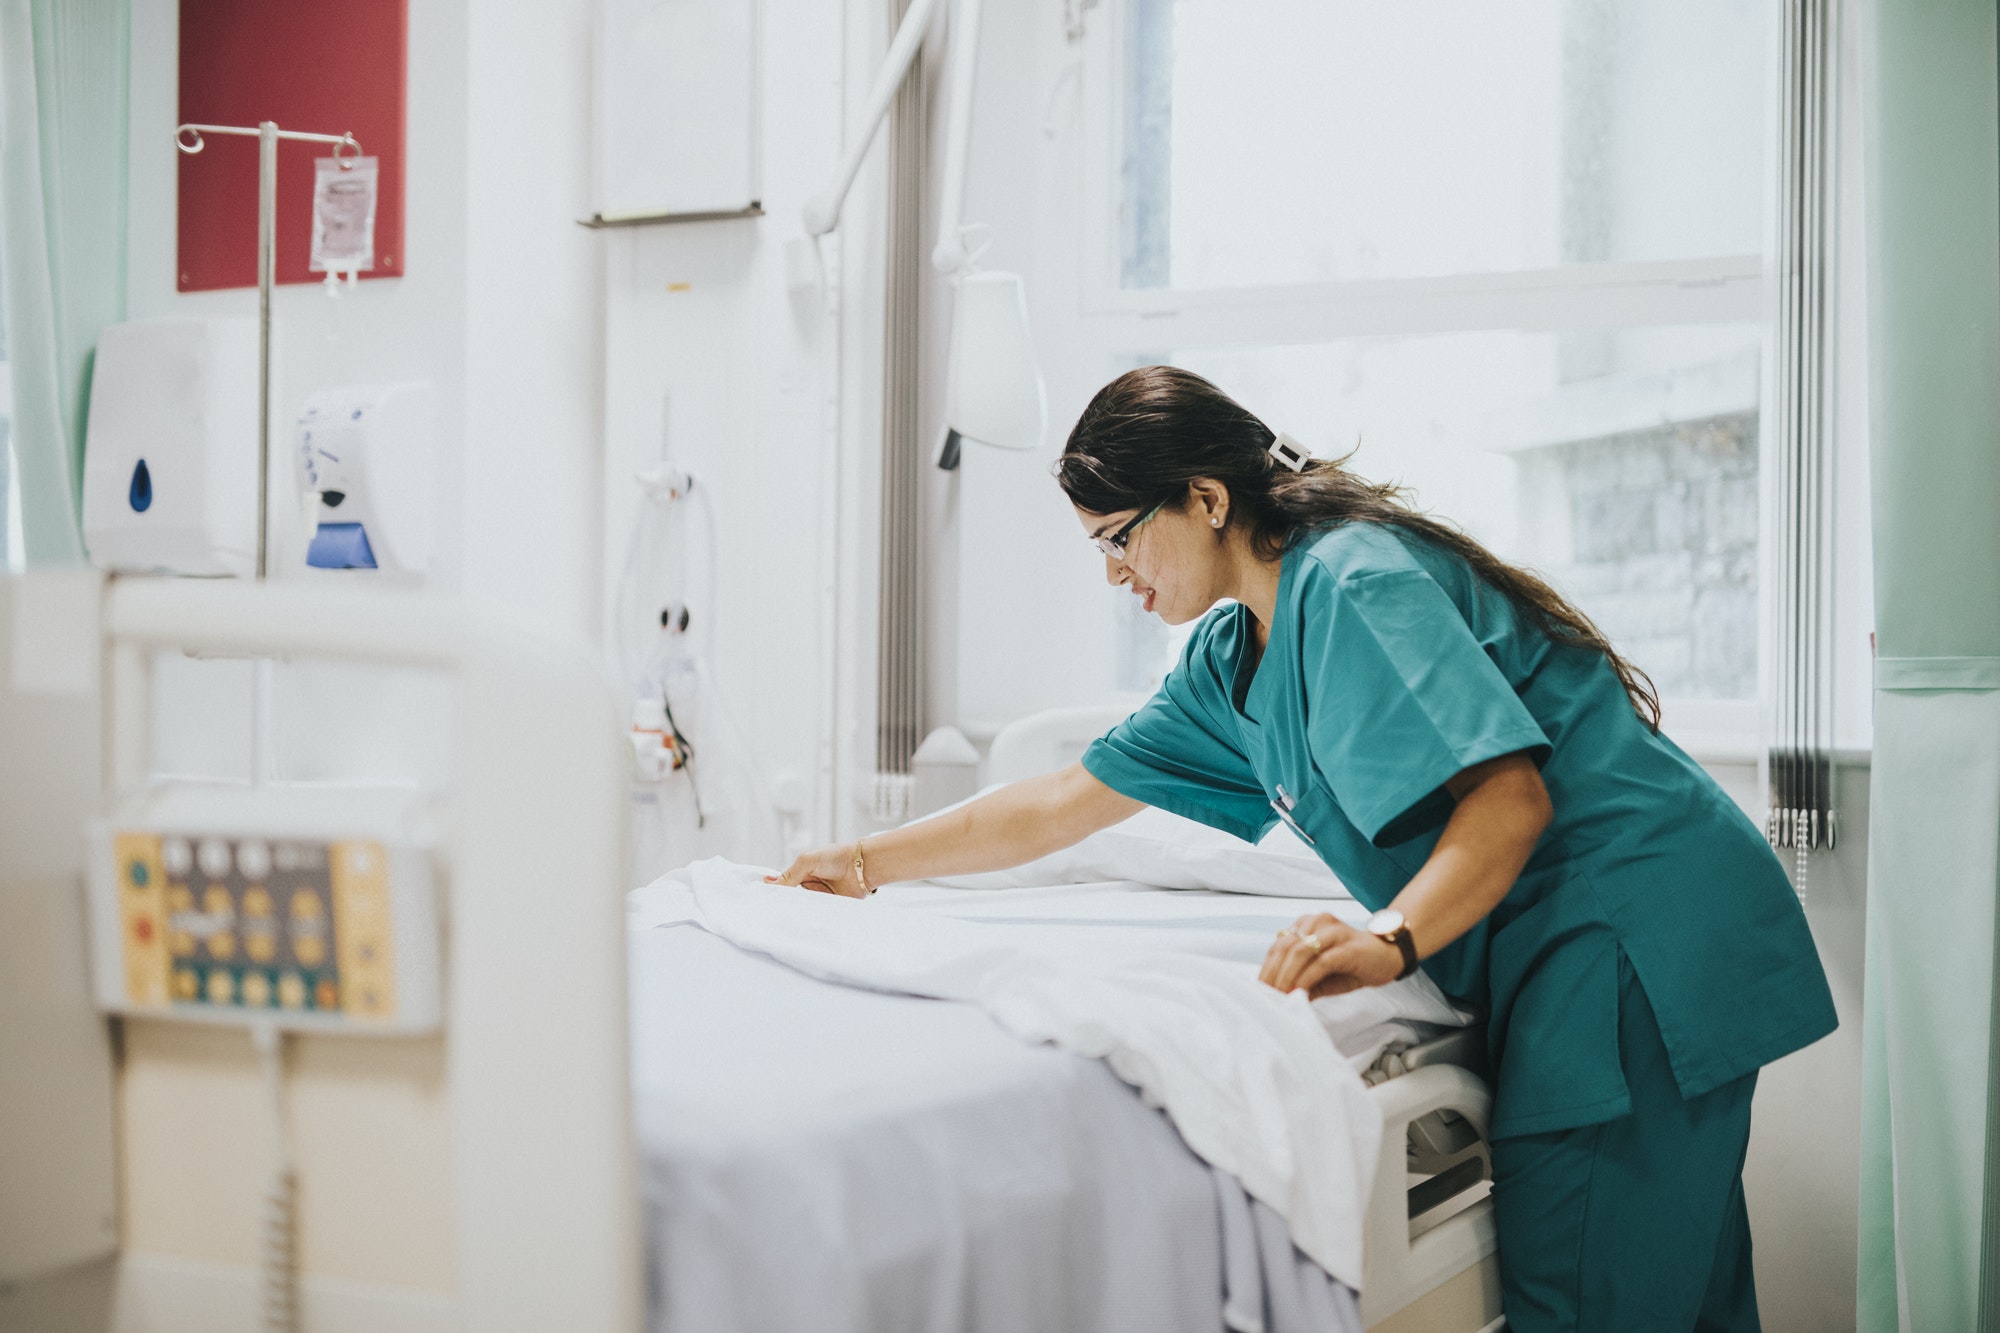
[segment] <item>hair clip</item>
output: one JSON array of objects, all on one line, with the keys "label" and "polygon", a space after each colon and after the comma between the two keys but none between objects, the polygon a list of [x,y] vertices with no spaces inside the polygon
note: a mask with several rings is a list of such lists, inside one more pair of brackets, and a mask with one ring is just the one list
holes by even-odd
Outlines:
[{"label": "hair clip", "polygon": [[1306,448],[1286,434],[1280,431],[1267,451],[1272,457],[1295,473],[1303,471],[1311,457]]}]

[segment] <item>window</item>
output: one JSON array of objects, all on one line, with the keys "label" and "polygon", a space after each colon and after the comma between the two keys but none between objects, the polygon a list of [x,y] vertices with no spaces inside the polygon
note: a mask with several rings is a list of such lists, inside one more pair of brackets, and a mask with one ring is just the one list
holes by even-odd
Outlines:
[{"label": "window", "polygon": [[1119,168],[1120,285],[1125,288],[1212,289],[1524,270],[1574,263],[1682,260],[1757,253],[1762,248],[1763,162],[1769,11],[1761,0],[1123,0]]},{"label": "window", "polygon": [[[1115,0],[1093,15],[1084,58],[1077,315],[1043,336],[1098,372],[1089,388],[1129,366],[1167,360],[1204,374],[1324,457],[1349,453],[1364,476],[1406,484],[1418,505],[1456,521],[1505,557],[1533,566],[1581,606],[1659,686],[1675,731],[1750,736],[1757,726],[1767,101],[1771,82],[1770,6],[1754,0]],[[1183,639],[1128,613],[1119,618],[1114,687],[1137,691],[1160,677]]]},{"label": "window", "polygon": [[[1664,698],[1755,702],[1757,689],[1758,455],[1759,328],[1751,324],[1560,333],[1492,331],[1217,350],[1175,349],[1165,359],[1211,378],[1296,436],[1354,450],[1351,466],[1372,479],[1402,483],[1428,508],[1457,522],[1489,547],[1529,564],[1586,607],[1615,644],[1648,670]],[[1604,373],[1565,379],[1580,354]]]}]

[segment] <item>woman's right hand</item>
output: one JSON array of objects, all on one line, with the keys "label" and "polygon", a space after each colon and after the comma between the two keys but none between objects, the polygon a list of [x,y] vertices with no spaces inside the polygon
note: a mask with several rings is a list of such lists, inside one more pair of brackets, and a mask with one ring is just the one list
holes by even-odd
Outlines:
[{"label": "woman's right hand", "polygon": [[[765,877],[767,882],[860,899],[881,885],[918,880],[942,874],[958,875],[1017,866],[1068,846],[1143,809],[1142,804],[1113,790],[1087,771],[1079,761],[1059,771],[1025,779],[913,824],[866,836],[866,843],[841,842],[803,853],[780,875]],[[856,860],[864,858],[862,874],[856,875]]]},{"label": "woman's right hand", "polygon": [[809,890],[856,898],[866,897],[868,892],[861,884],[855,873],[856,843],[849,842],[815,849],[802,854],[780,875],[766,877],[766,883],[803,887]]}]

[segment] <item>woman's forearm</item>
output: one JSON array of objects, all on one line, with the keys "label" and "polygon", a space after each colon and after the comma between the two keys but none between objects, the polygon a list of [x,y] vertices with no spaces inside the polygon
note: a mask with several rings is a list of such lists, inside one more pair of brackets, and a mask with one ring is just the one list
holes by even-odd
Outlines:
[{"label": "woman's forearm", "polygon": [[1011,784],[953,810],[908,826],[865,837],[866,870],[870,885],[1004,869],[1046,856],[1138,812],[1144,804],[1115,792],[1077,763],[1062,770]]},{"label": "woman's forearm", "polygon": [[[1553,813],[1538,771],[1525,754],[1517,753],[1468,768],[1446,783],[1457,804],[1425,864],[1394,899],[1392,906],[1401,912],[1420,957],[1429,957],[1458,939],[1496,907],[1516,881]],[[1304,917],[1280,933],[1264,960],[1259,978],[1280,991],[1305,990],[1316,998],[1389,982],[1403,975],[1406,963],[1400,946],[1352,926],[1329,914]]]},{"label": "woman's forearm", "polygon": [[1430,857],[1394,900],[1393,906],[1403,913],[1421,957],[1428,957],[1461,937],[1496,907],[1518,878],[1551,816],[1548,797],[1537,770],[1526,757],[1515,754],[1469,770],[1452,784],[1458,801]]}]

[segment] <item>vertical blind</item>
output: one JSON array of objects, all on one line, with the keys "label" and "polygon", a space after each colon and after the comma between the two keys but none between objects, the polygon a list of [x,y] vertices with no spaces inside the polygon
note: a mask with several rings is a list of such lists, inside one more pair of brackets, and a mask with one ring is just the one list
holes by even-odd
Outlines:
[{"label": "vertical blind", "polygon": [[1772,403],[1774,617],[1771,632],[1773,678],[1767,834],[1774,846],[1794,849],[1798,893],[1805,896],[1809,852],[1833,847],[1835,839],[1831,668],[1832,586],[1830,233],[1833,202],[1832,81],[1834,47],[1832,0],[1786,0],[1783,11],[1779,144],[1781,174]]},{"label": "vertical blind", "polygon": [[[893,105],[890,117],[883,421],[876,712],[876,775],[872,814],[879,820],[897,822],[908,816],[912,777],[911,761],[923,733],[922,449],[919,436],[920,306],[925,163],[927,159],[926,106],[927,69],[920,49]],[[890,0],[889,27],[893,32],[906,5],[900,0]]]}]

